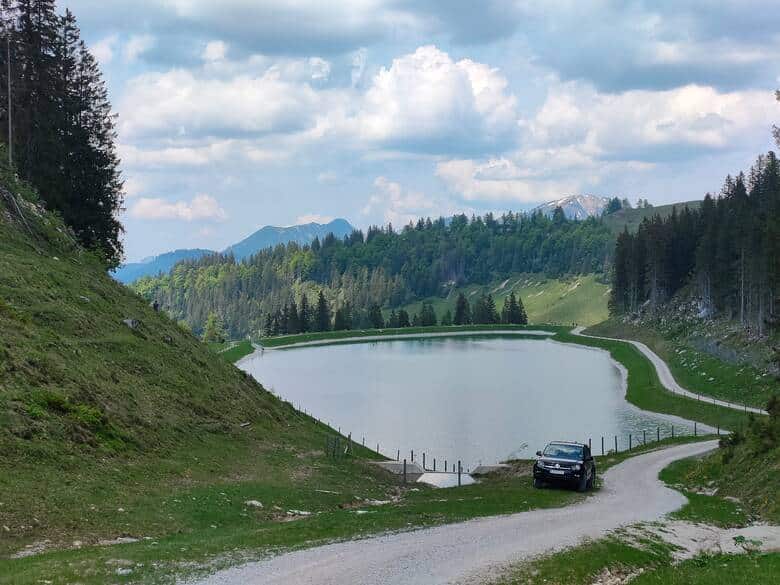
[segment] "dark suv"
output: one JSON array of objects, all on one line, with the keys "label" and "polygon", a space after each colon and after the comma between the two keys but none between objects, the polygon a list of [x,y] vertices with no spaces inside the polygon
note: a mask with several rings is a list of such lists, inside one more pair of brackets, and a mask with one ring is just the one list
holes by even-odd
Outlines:
[{"label": "dark suv", "polygon": [[575,486],[581,492],[594,488],[596,477],[596,469],[595,462],[588,445],[570,442],[550,442],[543,452],[537,451],[538,458],[533,469],[534,487],[540,488],[546,483],[564,483]]}]

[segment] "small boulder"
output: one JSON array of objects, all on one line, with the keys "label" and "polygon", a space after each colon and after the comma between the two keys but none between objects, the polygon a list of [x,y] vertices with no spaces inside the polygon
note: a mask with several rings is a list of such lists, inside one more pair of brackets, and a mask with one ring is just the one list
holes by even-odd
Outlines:
[{"label": "small boulder", "polygon": [[250,507],[263,509],[263,504],[259,501],[255,500],[248,500],[244,502],[245,506]]},{"label": "small boulder", "polygon": [[133,330],[135,330],[139,327],[140,323],[138,320],[130,318],[126,319],[125,318],[122,322],[128,327]]}]

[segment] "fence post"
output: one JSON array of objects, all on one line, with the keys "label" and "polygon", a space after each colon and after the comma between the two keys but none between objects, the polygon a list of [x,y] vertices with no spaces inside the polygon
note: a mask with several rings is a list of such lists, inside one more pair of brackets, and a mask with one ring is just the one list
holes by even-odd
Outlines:
[{"label": "fence post", "polygon": [[412,448],[411,453],[411,462],[414,462],[414,452]]},{"label": "fence post", "polygon": [[434,457],[433,462],[433,471],[436,472],[436,460]]},{"label": "fence post", "polygon": [[646,432],[647,431],[643,430],[643,445],[647,444],[646,443]]},{"label": "fence post", "polygon": [[717,435],[720,436],[720,426],[718,422],[717,427]]},{"label": "fence post", "polygon": [[461,475],[462,469],[461,462],[459,459],[458,464],[458,487],[461,487]]},{"label": "fence post", "polygon": [[396,461],[400,461],[400,448],[399,450],[398,448],[397,453]]},{"label": "fence post", "polygon": [[660,426],[657,426],[657,441],[660,441]]},{"label": "fence post", "polygon": [[446,473],[448,470],[448,464],[446,459],[444,462],[444,472]]},{"label": "fence post", "polygon": [[422,465],[423,471],[427,470],[426,469],[426,456],[425,452],[423,452]]},{"label": "fence post", "polygon": [[604,442],[604,438],[602,435],[601,440],[601,455],[604,456],[605,454],[605,447]]},{"label": "fence post", "polygon": [[405,458],[403,461],[403,483],[406,484],[407,482],[407,461]]},{"label": "fence post", "polygon": [[588,444],[589,450],[592,450],[591,439],[590,437],[588,440]]},{"label": "fence post", "polygon": [[615,451],[616,455],[618,452],[618,440],[616,435],[614,437]]},{"label": "fence post", "polygon": [[672,424],[671,431],[671,436],[673,440],[675,438],[674,427]]},{"label": "fence post", "polygon": [[630,432],[629,437],[629,449],[627,450],[631,451],[632,449],[632,435]]}]

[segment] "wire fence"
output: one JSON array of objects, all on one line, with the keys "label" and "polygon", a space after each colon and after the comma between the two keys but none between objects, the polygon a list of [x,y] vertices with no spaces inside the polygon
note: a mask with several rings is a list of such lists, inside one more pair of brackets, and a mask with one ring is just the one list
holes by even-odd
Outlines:
[{"label": "wire fence", "polygon": [[[400,449],[389,455],[382,452],[380,443],[367,446],[365,434],[361,436],[360,442],[355,440],[352,433],[343,434],[341,427],[335,427],[330,423],[322,421],[306,411],[299,405],[291,405],[295,410],[336,433],[326,435],[324,445],[324,454],[333,459],[340,459],[353,456],[357,448],[366,449],[387,461],[394,461],[403,467],[401,473],[405,484],[411,476],[420,476],[419,469],[424,473],[438,473],[457,474],[460,486],[462,474],[471,474],[470,467],[464,467],[461,459],[453,460],[431,457],[424,451],[415,453],[414,449],[409,449],[409,457],[403,457]],[[697,437],[701,435],[698,423],[694,422],[692,429],[683,425],[656,425],[655,429],[645,430],[635,433],[602,435],[595,438],[591,437],[582,443],[587,444],[592,454],[604,456],[633,450],[655,442],[687,436]],[[721,431],[719,424],[716,429],[716,434],[720,437]]]}]

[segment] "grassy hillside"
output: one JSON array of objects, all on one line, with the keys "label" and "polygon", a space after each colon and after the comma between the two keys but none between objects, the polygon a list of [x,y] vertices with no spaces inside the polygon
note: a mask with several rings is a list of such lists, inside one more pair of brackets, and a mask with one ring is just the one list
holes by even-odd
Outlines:
[{"label": "grassy hillside", "polygon": [[[678,382],[691,391],[740,404],[763,408],[773,394],[780,394],[780,380],[766,371],[766,357],[746,347],[739,351],[731,350],[736,359],[731,363],[697,349],[693,342],[706,336],[714,341],[713,345],[724,351],[727,346],[728,336],[717,330],[717,324],[709,325],[712,330],[694,338],[686,334],[685,328],[675,326],[672,318],[667,318],[663,329],[647,324],[640,326],[612,319],[587,329],[589,334],[609,337],[638,340],[646,344],[666,362]],[[769,353],[773,344],[771,340],[752,345],[766,345],[762,349]],[[751,360],[764,367],[759,368],[751,364]]]},{"label": "grassy hillside", "polygon": [[604,217],[604,224],[615,234],[620,233],[627,227],[630,232],[635,232],[643,219],[652,217],[657,214],[664,218],[670,215],[675,208],[678,212],[687,206],[692,210],[698,209],[701,204],[700,200],[684,202],[647,208],[629,209],[623,209]]},{"label": "grassy hillside", "polygon": [[[485,286],[471,285],[452,290],[446,298],[434,297],[426,300],[431,301],[439,319],[448,309],[454,313],[456,298],[461,291],[472,304],[480,294],[493,294],[499,312],[511,291],[521,296],[531,323],[551,323],[591,325],[602,321],[608,317],[608,286],[597,281],[596,276],[590,275],[559,279],[550,279],[538,274],[520,275]],[[422,302],[417,302],[404,307],[411,314],[419,312]]]}]

